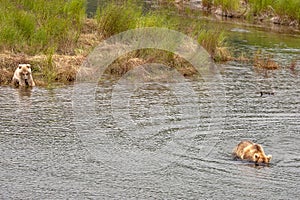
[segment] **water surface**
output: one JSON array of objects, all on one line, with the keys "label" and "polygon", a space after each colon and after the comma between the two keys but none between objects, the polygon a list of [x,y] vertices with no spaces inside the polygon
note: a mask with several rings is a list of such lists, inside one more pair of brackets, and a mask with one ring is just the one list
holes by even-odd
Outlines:
[{"label": "water surface", "polygon": [[[180,99],[167,83],[149,82],[134,90],[126,85],[119,88],[122,93],[130,92],[129,103],[123,106],[125,100],[116,98],[112,101],[112,92],[118,83],[108,81],[98,86],[95,95],[96,116],[89,136],[90,140],[86,140],[78,130],[76,115],[72,103],[74,85],[48,90],[36,87],[31,92],[8,87],[0,87],[1,121],[0,125],[1,149],[1,198],[46,198],[57,199],[74,198],[78,199],[87,198],[171,198],[236,198],[251,199],[255,198],[292,199],[298,196],[300,176],[299,146],[300,142],[299,134],[300,126],[299,78],[285,70],[273,72],[272,77],[266,78],[251,67],[233,63],[221,66],[225,100],[224,105],[212,104],[208,89],[201,89],[201,84],[191,82],[196,98]],[[231,152],[235,145],[243,139],[250,139],[263,145],[267,154],[273,154],[273,159],[270,166],[260,167],[231,159]],[[221,111],[224,107],[227,111],[221,120],[210,114],[212,106],[219,106]],[[132,121],[121,121],[122,112],[129,115]],[[198,108],[198,112],[182,112],[186,107]],[[274,91],[274,95],[260,95],[260,91]]]}]

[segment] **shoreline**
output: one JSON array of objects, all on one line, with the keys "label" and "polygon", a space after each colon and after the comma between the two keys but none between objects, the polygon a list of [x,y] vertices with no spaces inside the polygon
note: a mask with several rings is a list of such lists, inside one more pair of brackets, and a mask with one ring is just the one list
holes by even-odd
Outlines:
[{"label": "shoreline", "polygon": [[[251,13],[253,12],[251,6],[249,2],[245,0],[240,0],[238,7],[230,9],[223,8],[220,4],[214,6],[212,2],[208,3],[207,1],[190,2],[190,0],[174,0],[173,3],[178,9],[183,10],[186,8],[190,8],[191,10],[205,12],[215,16],[219,18],[236,19],[241,19],[246,20],[246,23],[250,24],[254,24],[267,25],[265,24],[283,26],[291,28],[296,32],[300,33],[300,20],[294,19],[286,14],[282,15],[278,14],[272,6],[268,4],[267,8],[256,13]],[[166,3],[166,0],[161,0],[161,2]],[[250,17],[252,19],[246,19]]]},{"label": "shoreline", "polygon": [[32,65],[32,71],[34,80],[37,86],[45,86],[50,85],[55,82],[63,83],[67,83],[74,82],[76,78],[77,71],[83,63],[86,58],[91,51],[103,40],[101,36],[96,30],[96,24],[95,20],[86,18],[84,22],[83,29],[79,37],[76,48],[73,53],[69,54],[63,54],[55,53],[31,55],[23,53],[17,53],[6,51],[0,53],[0,85],[10,85],[15,70],[19,64],[24,63],[28,63]]},{"label": "shoreline", "polygon": [[[33,76],[37,86],[48,86],[54,83],[73,83],[76,79],[76,75],[79,68],[92,50],[105,39],[105,38],[99,29],[99,25],[97,23],[97,19],[91,18],[85,18],[83,21],[83,26],[73,50],[68,53],[58,53],[58,52],[33,55],[22,53],[15,53],[13,50],[0,52],[0,85],[10,85],[13,74],[18,65],[22,63],[28,63],[32,65]],[[122,65],[118,60],[115,64],[114,69],[111,73],[119,76],[127,71],[123,69],[132,69],[138,64],[144,63],[154,58],[150,56],[141,58],[134,55],[127,55],[125,59],[122,57]],[[173,56],[172,61],[179,62],[178,66],[174,66],[186,77],[193,76],[195,73],[189,65],[175,56]],[[253,61],[254,58],[234,58],[224,50],[221,45],[211,52],[212,59],[214,50],[214,54],[223,53],[225,58],[224,61],[232,60],[241,61]],[[260,24],[251,23],[243,20],[242,26],[248,26],[261,27],[269,23],[263,22]],[[233,17],[226,17],[229,21],[223,23],[239,23],[230,19],[236,19]],[[289,27],[291,26],[275,25],[281,28]],[[212,12],[211,15],[215,15]],[[223,17],[225,16],[221,15],[219,16]],[[296,34],[299,33],[299,29]]]}]

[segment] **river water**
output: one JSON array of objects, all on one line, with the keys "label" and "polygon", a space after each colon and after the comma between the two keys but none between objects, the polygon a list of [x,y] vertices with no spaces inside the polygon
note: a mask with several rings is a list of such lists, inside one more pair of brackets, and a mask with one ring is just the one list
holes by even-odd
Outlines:
[{"label": "river water", "polygon": [[[79,83],[48,89],[37,87],[30,89],[18,89],[0,86],[0,199],[189,199],[299,199],[300,165],[300,96],[299,61],[294,69],[289,67],[290,61],[299,58],[300,52],[299,36],[271,34],[262,29],[234,25],[230,25],[227,29],[231,34],[230,41],[235,45],[236,51],[252,52],[258,49],[273,53],[277,62],[283,66],[280,70],[268,72],[256,70],[251,63],[231,62],[217,65],[218,80],[200,79],[186,79],[178,73],[159,79],[144,79],[154,70],[145,68],[138,82],[134,82],[130,73],[118,80],[102,80],[97,86],[86,83]],[[241,141],[245,139],[260,143],[267,154],[272,154],[271,164],[267,166],[256,166],[251,163],[234,160],[231,156],[232,149]],[[171,70],[161,70],[164,74]]]},{"label": "river water", "polygon": [[[172,92],[173,83],[147,82],[134,89],[129,86],[120,86],[116,82],[106,81],[99,85],[94,95],[95,113],[89,113],[89,109],[79,113],[74,107],[74,88],[84,90],[88,87],[83,84],[64,86],[49,90],[37,87],[31,90],[26,90],[4,87],[0,88],[1,172],[0,191],[2,199],[63,199],[69,198],[82,199],[86,198],[109,199],[131,198],[146,199],[150,198],[161,199],[185,198],[190,199],[221,199],[225,198],[242,199],[294,199],[298,197],[300,175],[299,143],[300,117],[299,89],[300,85],[298,76],[287,70],[275,71],[267,77],[263,74],[258,73],[251,67],[236,63],[222,64],[222,75],[221,94],[226,98],[220,98],[220,103],[212,102],[209,90],[202,89],[198,82],[186,81],[195,90],[192,98]],[[257,166],[231,159],[231,150],[243,139],[253,140],[263,145],[267,154],[272,154],[273,158],[270,166]],[[89,133],[83,133],[76,123],[85,123],[77,117],[90,115],[94,116],[86,123],[91,126]],[[260,91],[273,91],[274,95],[260,95]],[[210,112],[217,114],[216,110],[222,112],[217,117]],[[85,102],[85,96],[75,98],[82,98]],[[125,95],[125,100],[119,95]]]}]

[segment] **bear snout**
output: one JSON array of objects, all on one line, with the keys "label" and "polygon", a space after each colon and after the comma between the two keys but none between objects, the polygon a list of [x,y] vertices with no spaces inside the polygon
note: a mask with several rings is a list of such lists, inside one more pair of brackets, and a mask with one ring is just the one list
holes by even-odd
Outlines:
[{"label": "bear snout", "polygon": [[28,74],[24,74],[24,76],[23,74],[24,80],[28,80]]},{"label": "bear snout", "polygon": [[27,77],[25,80],[25,85],[28,86],[29,86],[29,83]]}]

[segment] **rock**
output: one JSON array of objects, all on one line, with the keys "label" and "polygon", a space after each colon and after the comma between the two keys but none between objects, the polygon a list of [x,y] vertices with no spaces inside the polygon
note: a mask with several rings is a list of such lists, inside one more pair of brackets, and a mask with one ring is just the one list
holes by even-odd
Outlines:
[{"label": "rock", "polygon": [[273,23],[276,24],[280,24],[280,17],[276,16],[274,17],[273,17],[269,20]]},{"label": "rock", "polygon": [[214,13],[218,15],[221,15],[222,17],[223,13],[223,12],[221,8],[217,8]]}]

